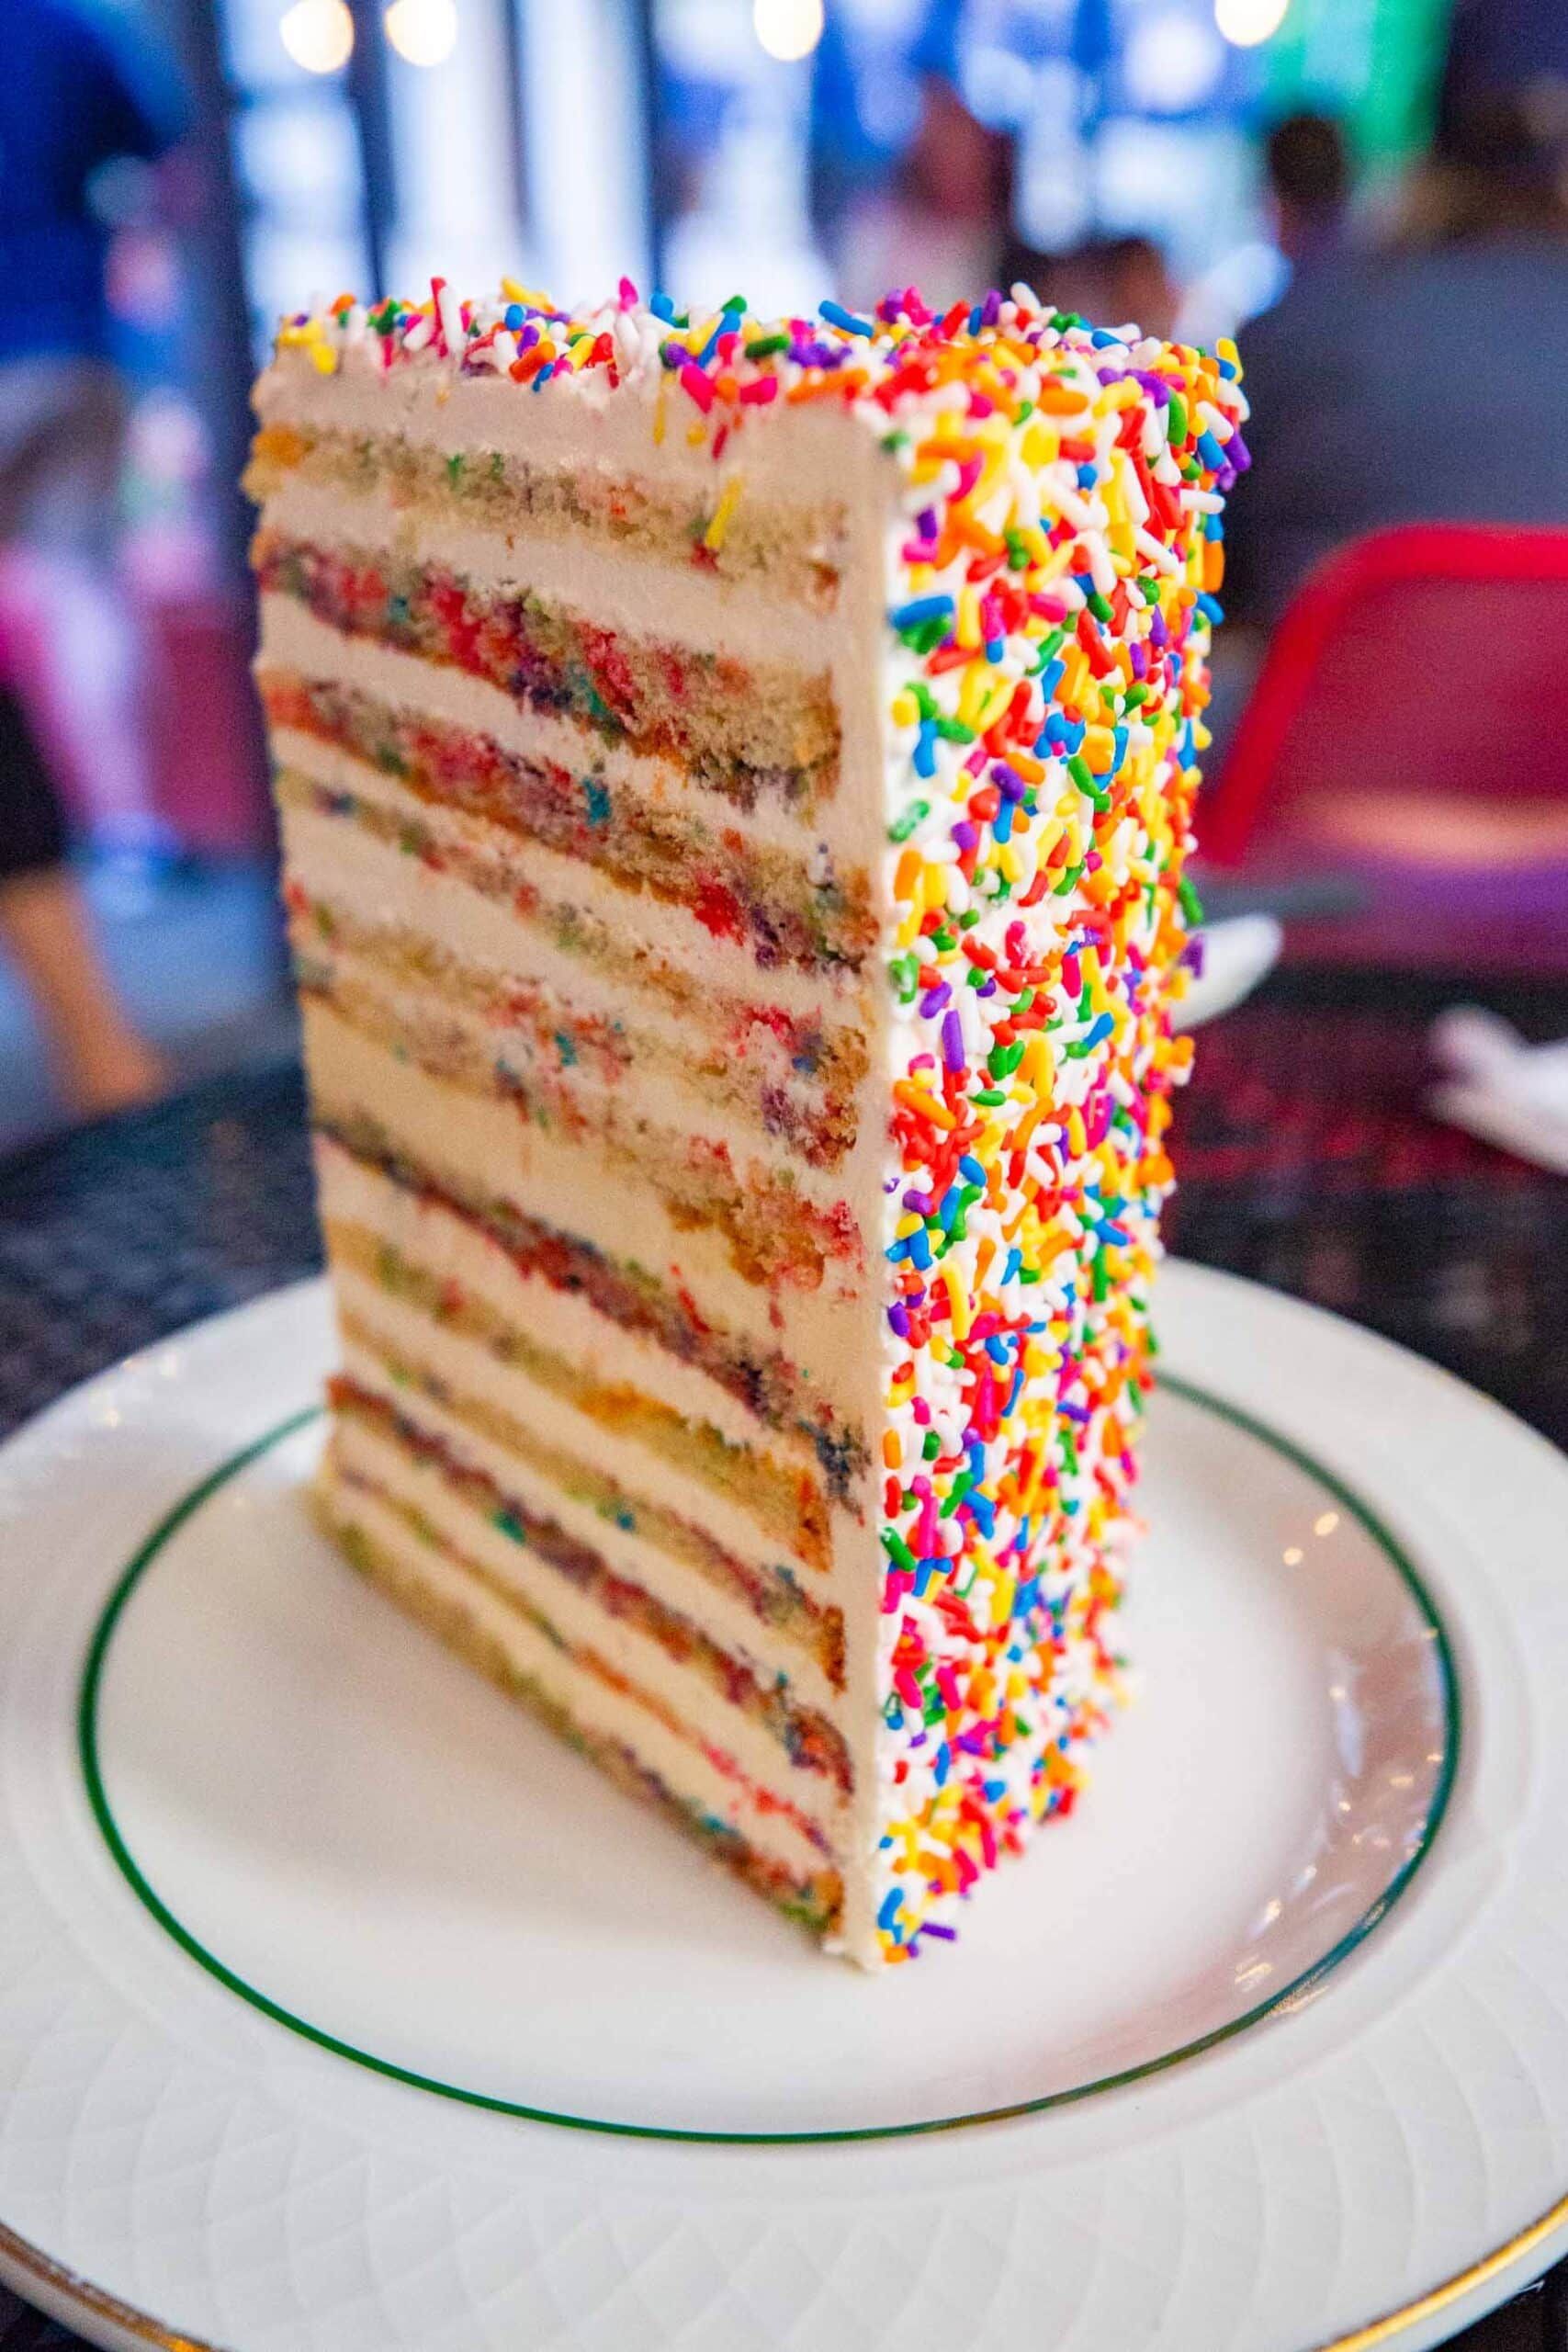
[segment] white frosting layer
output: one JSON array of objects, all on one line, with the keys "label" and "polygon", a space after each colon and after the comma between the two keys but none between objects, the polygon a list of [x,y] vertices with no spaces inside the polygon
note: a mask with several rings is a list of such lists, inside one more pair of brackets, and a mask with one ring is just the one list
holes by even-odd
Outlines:
[{"label": "white frosting layer", "polygon": [[411,1159],[457,1192],[464,1178],[546,1223],[576,1232],[615,1259],[637,1263],[688,1288],[704,1316],[769,1346],[783,1346],[818,1388],[836,1401],[858,1386],[858,1347],[863,1340],[867,1294],[863,1271],[849,1262],[829,1264],[819,1289],[762,1289],[738,1272],[722,1232],[682,1229],[656,1189],[624,1170],[607,1169],[597,1142],[578,1143],[527,1124],[514,1106],[466,1094],[394,1056],[343,1022],[326,1005],[306,1001],[303,1033],[316,1102],[329,1116],[356,1110],[373,1117]]},{"label": "white frosting layer", "polygon": [[[321,1475],[327,1507],[342,1520],[358,1525],[405,1577],[442,1603],[456,1603],[505,1656],[518,1675],[530,1680],[589,1735],[601,1736],[629,1750],[675,1795],[736,1827],[756,1849],[804,1880],[823,1869],[828,1860],[790,1817],[771,1808],[739,1781],[720,1770],[698,1747],[678,1736],[647,1709],[566,1656],[502,1600],[450,1558],[416,1539],[400,1517],[371,1496],[334,1477],[329,1464]],[[475,1523],[470,1513],[463,1540]]]},{"label": "white frosting layer", "polygon": [[[699,1511],[708,1532],[748,1565],[772,1575],[785,1554],[780,1543],[769,1544],[745,1514],[710,1488],[685,1478],[660,1457],[578,1414],[559,1397],[530,1382],[517,1367],[502,1365],[485,1351],[389,1295],[352,1268],[339,1267],[333,1275],[342,1306],[361,1320],[371,1348],[344,1334],[344,1367],[364,1385],[455,1442],[518,1499],[557,1521],[606,1561],[754,1668],[763,1682],[784,1674],[801,1702],[835,1716],[840,1702],[817,1661],[782,1629],[767,1625],[740,1600],[641,1533],[604,1516],[592,1503],[573,1500],[545,1473],[446,1412],[423,1392],[399,1387],[374,1350],[378,1340],[412,1368],[433,1373],[455,1397],[491,1406],[518,1420],[537,1441],[572,1455],[620,1486],[636,1515],[643,1505],[656,1505],[689,1521]],[[826,1600],[829,1579],[797,1564],[798,1580]]]},{"label": "white frosting layer", "polygon": [[[570,1648],[593,1651],[608,1667],[677,1716],[696,1746],[716,1747],[758,1786],[769,1787],[829,1833],[843,1807],[838,1787],[826,1775],[794,1766],[779,1738],[688,1666],[680,1662],[631,1619],[615,1617],[532,1549],[495,1528],[484,1512],[475,1510],[438,1468],[351,1418],[334,1425],[334,1458],[416,1508],[452,1547],[543,1617]],[[412,1398],[383,1375],[376,1375],[377,1390],[414,1423],[439,1437],[458,1463],[471,1464],[504,1487],[524,1485],[513,1474],[515,1458],[470,1431],[424,1397]],[[534,1498],[517,1491],[516,1501],[566,1524],[556,1490],[546,1487]]]},{"label": "white frosting layer", "polygon": [[288,536],[325,548],[394,550],[460,575],[482,589],[512,594],[529,590],[552,605],[631,636],[708,651],[718,647],[739,661],[796,670],[803,684],[830,670],[841,639],[833,616],[775,602],[699,569],[632,559],[586,533],[568,537],[528,530],[505,532],[437,512],[400,513],[374,492],[360,494],[296,478],[266,499],[266,522]]},{"label": "white frosting layer", "polygon": [[524,705],[487,680],[382,642],[337,630],[293,597],[274,591],[261,597],[261,663],[296,671],[308,679],[332,679],[400,711],[417,714],[490,737],[504,751],[604,779],[618,805],[636,803],[696,819],[716,832],[735,832],[745,842],[773,846],[806,863],[824,854],[852,858],[854,829],[840,791],[805,820],[774,796],[761,795],[750,811],[711,788],[673,762],[605,739],[558,713]]},{"label": "white frosting layer", "polygon": [[[478,817],[423,802],[395,778],[335,746],[297,730],[277,729],[273,740],[278,763],[332,790],[347,793],[427,833],[438,854],[448,845],[495,866],[518,889],[527,887],[556,907],[574,907],[635,936],[670,964],[731,994],[764,998],[794,1014],[812,1014],[828,998],[845,1018],[870,1001],[870,987],[847,970],[809,971],[789,965],[763,970],[748,946],[709,932],[685,906],[623,887],[603,870]],[[352,820],[287,810],[286,826],[306,818],[315,828],[310,836],[288,836],[297,870],[308,888],[331,888],[332,842],[352,830]],[[516,933],[518,957],[526,956],[528,926]],[[453,887],[469,890],[459,871],[452,875]]]},{"label": "white frosting layer", "polygon": [[758,1119],[728,1112],[683,1082],[676,1071],[645,1062],[607,1076],[590,1053],[562,1069],[558,1053],[541,1048],[534,1022],[504,1021],[456,1001],[436,987],[412,984],[371,958],[323,944],[312,957],[332,978],[364,991],[393,1035],[402,1040],[434,1035],[463,1040],[477,1060],[494,1063],[496,1099],[511,1102],[510,1080],[530,1090],[553,1118],[563,1104],[569,1114],[664,1165],[679,1164],[693,1139],[726,1156],[743,1179],[790,1170],[796,1195],[829,1215],[843,1198],[837,1172],[803,1164],[788,1138],[769,1135]]},{"label": "white frosting layer", "polygon": [[728,1389],[697,1365],[683,1362],[653,1340],[604,1316],[582,1293],[561,1291],[539,1274],[525,1272],[504,1250],[476,1227],[362,1163],[323,1136],[314,1147],[321,1215],[363,1225],[429,1272],[488,1300],[500,1317],[539,1338],[600,1382],[623,1381],[661,1401],[696,1424],[707,1423],[733,1444],[756,1448],[812,1476],[818,1466],[808,1439],[764,1425]]}]

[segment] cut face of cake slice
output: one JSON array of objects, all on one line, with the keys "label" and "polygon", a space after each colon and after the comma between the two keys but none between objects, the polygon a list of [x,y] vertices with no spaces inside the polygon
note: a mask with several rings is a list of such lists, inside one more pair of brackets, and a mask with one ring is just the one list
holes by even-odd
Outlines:
[{"label": "cut face of cake slice", "polygon": [[819,322],[681,318],[621,299],[577,319],[522,293],[461,305],[439,281],[424,306],[337,307],[288,323],[255,397],[261,651],[341,1357],[321,1507],[355,1565],[632,1790],[646,1795],[829,1945],[873,1967],[952,1936],[976,1883],[1072,1799],[1117,1689],[1113,1620],[1143,1401],[1169,1100],[1187,1052],[1169,1027],[1186,944],[1182,882],[1221,555],[1221,494],[1246,462],[1235,357],[1086,330],[1016,293],[934,320],[911,290],[862,320],[824,303]]}]

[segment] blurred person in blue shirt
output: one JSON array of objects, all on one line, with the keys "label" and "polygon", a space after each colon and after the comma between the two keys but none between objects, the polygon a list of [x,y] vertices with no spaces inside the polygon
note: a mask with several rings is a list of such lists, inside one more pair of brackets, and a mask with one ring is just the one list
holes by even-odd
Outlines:
[{"label": "blurred person in blue shirt", "polygon": [[1231,621],[1270,628],[1309,571],[1335,548],[1371,529],[1422,520],[1568,525],[1568,210],[1563,198],[1563,159],[1519,95],[1471,89],[1447,102],[1431,159],[1415,176],[1403,232],[1382,248],[1359,250],[1342,241],[1299,269],[1279,301],[1238,337],[1253,420],[1247,434],[1256,467],[1235,489],[1226,518],[1225,610]]},{"label": "blurred person in blue shirt", "polygon": [[[104,28],[64,0],[5,0],[6,59],[0,84],[0,550],[39,576],[42,606],[59,635],[66,710],[96,739],[94,769],[128,835],[150,822],[137,701],[141,649],[114,571],[126,399],[114,364],[106,276],[111,229],[99,202],[109,166],[152,164],[170,151],[184,128],[177,107],[149,93],[141,60],[126,58]],[[81,1114],[96,1113],[154,1094],[164,1080],[162,1064],[122,1012],[96,953],[79,889],[67,862],[67,828],[38,737],[6,662],[0,683],[0,940],[33,1000],[65,1101]]]}]

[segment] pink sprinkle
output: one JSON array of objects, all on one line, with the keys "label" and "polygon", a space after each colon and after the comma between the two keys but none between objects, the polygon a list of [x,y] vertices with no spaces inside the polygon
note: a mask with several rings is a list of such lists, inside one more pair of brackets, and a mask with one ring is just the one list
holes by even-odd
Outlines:
[{"label": "pink sprinkle", "polygon": [[763,405],[772,402],[777,396],[779,389],[778,379],[769,376],[744,384],[739,388],[739,399],[741,403],[749,405]]},{"label": "pink sprinkle", "polygon": [[713,386],[710,380],[694,362],[688,360],[680,367],[679,380],[684,390],[705,415],[711,412],[715,397]]},{"label": "pink sprinkle", "polygon": [[619,280],[618,293],[619,306],[624,311],[628,311],[636,307],[638,298],[637,286],[627,277],[624,276]]}]

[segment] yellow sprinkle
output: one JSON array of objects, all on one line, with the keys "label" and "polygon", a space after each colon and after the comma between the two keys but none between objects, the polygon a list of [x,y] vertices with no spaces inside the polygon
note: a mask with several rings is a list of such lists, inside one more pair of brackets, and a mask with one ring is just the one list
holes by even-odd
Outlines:
[{"label": "yellow sprinkle", "polygon": [[1001,715],[1011,701],[1014,689],[1014,681],[1004,674],[998,679],[996,684],[982,703],[977,715],[972,722],[978,733],[984,735]]},{"label": "yellow sprinkle", "polygon": [[733,514],[742,494],[743,478],[739,472],[731,475],[723,487],[715,512],[703,535],[703,544],[709,551],[716,553],[721,549]]},{"label": "yellow sprinkle", "polygon": [[945,1265],[942,1270],[943,1283],[949,1300],[953,1334],[956,1342],[961,1345],[968,1336],[970,1326],[969,1302],[964,1287],[954,1268]]},{"label": "yellow sprinkle", "polygon": [[656,394],[652,424],[652,436],[655,446],[660,446],[664,440],[666,428],[666,407],[665,379],[661,373]]},{"label": "yellow sprinkle", "polygon": [[896,724],[908,726],[916,724],[919,718],[919,706],[911,692],[906,687],[895,696],[891,706],[891,715]]},{"label": "yellow sprinkle", "polygon": [[315,368],[323,375],[329,375],[334,372],[336,365],[335,354],[325,342],[315,342],[310,347],[310,356]]},{"label": "yellow sprinkle", "polygon": [[978,649],[982,642],[978,590],[971,583],[961,588],[957,602],[956,623],[956,638],[959,645],[969,650]]}]

